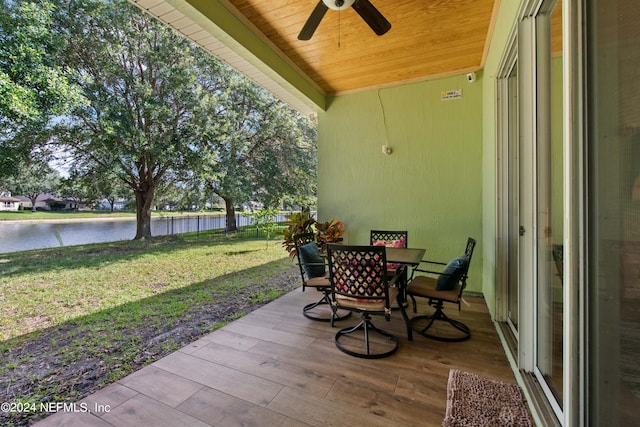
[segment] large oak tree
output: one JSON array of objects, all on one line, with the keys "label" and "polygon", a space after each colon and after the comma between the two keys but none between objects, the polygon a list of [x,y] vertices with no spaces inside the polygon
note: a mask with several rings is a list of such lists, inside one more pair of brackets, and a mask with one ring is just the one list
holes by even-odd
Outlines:
[{"label": "large oak tree", "polygon": [[227,232],[236,230],[235,208],[248,202],[259,202],[267,208],[278,208],[286,201],[300,205],[308,205],[315,199],[316,165],[316,129],[311,121],[260,87],[238,74],[225,75],[225,86],[230,89],[220,96],[220,107],[225,109],[211,114],[216,125],[207,127],[215,132],[206,136],[206,150],[202,155],[201,171],[208,189],[224,200],[227,219]]},{"label": "large oak tree", "polygon": [[60,124],[57,142],[71,152],[77,166],[83,169],[97,169],[108,170],[132,189],[136,199],[137,221],[136,240],[151,237],[151,213],[156,189],[169,170],[187,170],[197,157],[201,146],[201,137],[209,119],[199,116],[206,113],[202,105],[211,102],[208,98],[215,98],[220,88],[215,78],[199,78],[206,72],[215,77],[222,66],[188,41],[123,0],[106,1],[70,0],[58,8],[58,31],[65,34],[68,48],[63,56],[66,66],[77,71],[78,82],[90,104],[82,108],[78,108]]}]

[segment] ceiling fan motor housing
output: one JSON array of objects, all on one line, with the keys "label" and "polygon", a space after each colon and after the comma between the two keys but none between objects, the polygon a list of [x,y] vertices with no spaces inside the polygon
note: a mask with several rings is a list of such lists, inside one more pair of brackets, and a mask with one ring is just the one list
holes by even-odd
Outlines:
[{"label": "ceiling fan motor housing", "polygon": [[354,0],[322,0],[323,3],[329,8],[333,10],[343,10],[349,8],[356,1]]}]

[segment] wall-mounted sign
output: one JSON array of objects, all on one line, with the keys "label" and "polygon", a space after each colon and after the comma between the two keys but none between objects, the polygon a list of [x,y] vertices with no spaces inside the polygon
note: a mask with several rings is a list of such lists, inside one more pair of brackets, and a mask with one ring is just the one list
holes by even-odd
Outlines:
[{"label": "wall-mounted sign", "polygon": [[456,90],[452,90],[442,91],[441,94],[441,100],[444,101],[461,99],[462,97],[462,92],[461,88]]}]

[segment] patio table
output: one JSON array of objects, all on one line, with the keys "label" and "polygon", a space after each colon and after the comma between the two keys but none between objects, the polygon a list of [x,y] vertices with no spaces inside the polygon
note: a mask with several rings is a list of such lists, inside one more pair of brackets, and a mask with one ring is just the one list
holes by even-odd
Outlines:
[{"label": "patio table", "polygon": [[413,248],[408,248],[386,247],[386,256],[387,262],[396,263],[402,264],[410,266],[415,266],[419,265],[426,251],[425,249]]},{"label": "patio table", "polygon": [[[387,263],[394,263],[406,265],[412,267],[419,265],[424,256],[426,250],[418,248],[408,248],[386,247],[386,257]],[[407,279],[405,271],[404,277],[400,281],[401,283],[399,287],[401,298],[403,302],[403,306],[407,307],[406,293]]]}]

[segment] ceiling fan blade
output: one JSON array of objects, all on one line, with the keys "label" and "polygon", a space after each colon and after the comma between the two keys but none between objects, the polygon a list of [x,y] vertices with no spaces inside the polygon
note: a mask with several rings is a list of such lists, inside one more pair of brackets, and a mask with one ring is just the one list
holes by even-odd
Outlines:
[{"label": "ceiling fan blade", "polygon": [[369,0],[356,0],[352,7],[370,27],[377,35],[383,35],[391,28],[391,24],[386,19],[373,5]]},{"label": "ceiling fan blade", "polygon": [[306,22],[303,27],[298,36],[298,40],[309,40],[312,36],[329,8],[320,0],[314,9]]}]

